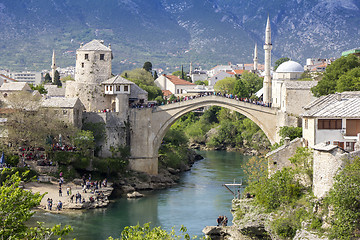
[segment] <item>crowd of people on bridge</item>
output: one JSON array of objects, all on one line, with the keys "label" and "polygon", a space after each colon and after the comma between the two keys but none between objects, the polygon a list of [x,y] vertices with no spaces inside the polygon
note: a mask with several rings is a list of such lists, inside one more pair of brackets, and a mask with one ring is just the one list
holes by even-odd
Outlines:
[{"label": "crowd of people on bridge", "polygon": [[188,96],[179,96],[174,99],[167,99],[160,103],[160,104],[152,102],[146,103],[141,103],[131,104],[130,107],[133,108],[153,108],[159,105],[165,105],[170,104],[187,101],[203,97],[212,96],[217,96],[235,100],[238,101],[245,102],[266,107],[271,107],[271,103],[265,103],[261,100],[246,98],[231,94],[218,92],[207,92],[199,94]]}]

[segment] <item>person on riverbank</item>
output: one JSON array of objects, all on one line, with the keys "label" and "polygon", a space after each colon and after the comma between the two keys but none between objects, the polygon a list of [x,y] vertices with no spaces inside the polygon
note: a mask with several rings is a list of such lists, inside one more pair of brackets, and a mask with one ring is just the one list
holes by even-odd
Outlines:
[{"label": "person on riverbank", "polygon": [[59,190],[59,197],[62,197],[62,189],[60,185]]},{"label": "person on riverbank", "polygon": [[220,226],[221,225],[224,218],[222,218],[224,217],[219,215],[219,217],[217,219],[217,226]]},{"label": "person on riverbank", "polygon": [[47,200],[48,206],[48,210],[50,210],[51,212],[52,208],[52,199],[48,198]]},{"label": "person on riverbank", "polygon": [[57,209],[59,212],[62,208],[62,201],[61,203],[60,199],[57,205]]},{"label": "person on riverbank", "polygon": [[78,191],[75,196],[76,201],[76,205],[79,199],[79,203],[81,203],[81,195]]}]

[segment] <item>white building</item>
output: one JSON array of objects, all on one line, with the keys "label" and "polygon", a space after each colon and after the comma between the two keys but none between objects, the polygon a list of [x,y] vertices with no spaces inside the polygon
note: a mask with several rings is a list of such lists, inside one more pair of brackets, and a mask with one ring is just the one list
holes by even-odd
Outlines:
[{"label": "white building", "polygon": [[186,90],[193,89],[194,89],[196,85],[195,84],[179,78],[179,77],[172,75],[166,75],[164,74],[159,77],[155,80],[155,84],[162,90],[167,90],[171,92],[172,94],[177,95],[185,94]]},{"label": "white building", "polygon": [[296,126],[297,119],[303,111],[303,107],[315,99],[316,98],[312,95],[311,88],[315,86],[318,83],[315,81],[303,81],[299,80],[299,79],[304,71],[302,66],[298,63],[293,61],[288,61],[281,64],[273,74],[272,85],[272,106],[280,109],[282,113],[284,113],[288,116],[293,116],[283,120],[285,125],[292,125]]},{"label": "white building", "polygon": [[33,84],[37,85],[42,83],[44,80],[43,73],[41,72],[10,72],[8,76],[8,77],[17,80],[15,81],[30,83],[28,84]]},{"label": "white building", "polygon": [[355,143],[358,141],[360,132],[360,91],[354,92],[346,92],[327,95],[319,98],[312,102],[304,108],[306,110],[302,116],[303,118],[303,136],[308,146],[313,147],[318,144],[324,142],[328,144],[336,145],[348,151],[353,151],[355,147]]}]

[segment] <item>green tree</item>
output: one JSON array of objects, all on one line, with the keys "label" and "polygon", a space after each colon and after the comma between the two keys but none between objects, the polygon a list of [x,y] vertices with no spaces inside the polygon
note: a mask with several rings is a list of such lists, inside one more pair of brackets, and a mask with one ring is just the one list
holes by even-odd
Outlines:
[{"label": "green tree", "polygon": [[173,71],[172,75],[175,76],[181,77],[182,73],[183,72],[179,70],[174,72]]},{"label": "green tree", "polygon": [[60,80],[60,75],[58,71],[56,69],[54,76],[55,74],[54,79],[54,80],[53,84],[58,86],[59,87],[63,86],[62,85],[62,84]]},{"label": "green tree", "polygon": [[359,198],[360,194],[360,160],[357,156],[353,161],[348,163],[340,173],[335,178],[335,182],[332,191],[331,189],[326,200],[332,207],[333,211],[330,237],[333,239],[358,239],[360,236],[360,202]]},{"label": "green tree", "polygon": [[337,84],[336,89],[337,92],[352,91],[359,91],[360,89],[360,67],[356,67],[348,71],[339,77]]},{"label": "green tree", "polygon": [[290,60],[291,59],[287,57],[283,57],[279,59],[275,62],[274,71],[276,71],[276,70],[281,64]]},{"label": "green tree", "polygon": [[154,75],[153,78],[155,81],[158,77],[157,71],[154,71]]},{"label": "green tree", "polygon": [[47,90],[45,89],[43,84],[40,84],[36,86],[33,84],[29,84],[29,85],[32,90],[36,90],[39,91],[40,94],[46,94],[47,92]]},{"label": "green tree", "polygon": [[181,79],[185,79],[185,74],[184,73],[183,66],[182,64],[181,71]]},{"label": "green tree", "polygon": [[238,96],[241,97],[250,97],[262,88],[263,82],[262,78],[255,74],[247,71],[246,71],[241,75],[240,79],[236,80],[236,82],[234,86],[233,94]]},{"label": "green tree", "polygon": [[144,63],[143,68],[145,71],[150,72],[152,71],[152,63],[148,61]]},{"label": "green tree", "polygon": [[51,83],[52,82],[52,78],[51,78],[49,73],[46,73],[44,79],[45,83]]},{"label": "green tree", "polygon": [[20,187],[21,179],[18,172],[9,177],[0,187],[0,239],[49,239],[50,236],[55,235],[62,236],[73,230],[70,226],[65,226],[62,230],[59,224],[51,228],[46,228],[39,222],[37,227],[31,228],[27,227],[25,223],[29,220],[34,213],[33,208],[39,205],[43,196],[38,193],[33,193]]},{"label": "green tree", "polygon": [[198,85],[203,85],[208,86],[208,81],[207,80],[201,81],[202,80],[199,80],[195,81],[195,84]]},{"label": "green tree", "polygon": [[158,96],[163,96],[161,89],[155,85],[154,80],[152,74],[144,69],[138,68],[139,69],[134,69],[130,71],[126,71],[122,73],[122,76],[138,85],[139,87],[148,92],[148,98],[149,100],[153,100]]},{"label": "green tree", "polygon": [[[187,231],[186,227],[182,226],[181,226],[180,230],[181,234],[180,235],[176,235],[174,228],[169,232],[168,232],[160,227],[157,227],[151,228],[149,223],[146,223],[142,226],[138,225],[125,227],[123,231],[122,230],[120,239],[114,239],[117,240],[152,240],[156,239],[169,240],[175,240],[184,239],[189,240],[192,238],[186,233]],[[191,239],[197,239],[196,235]],[[111,236],[108,240],[114,240]],[[205,239],[205,237],[204,237],[200,239]]]},{"label": "green tree", "polygon": [[291,157],[289,159],[290,162],[295,165],[297,169],[300,173],[305,174],[309,177],[308,178],[310,185],[312,185],[313,179],[313,152],[310,148],[304,147],[298,147],[295,154]]},{"label": "green tree", "polygon": [[64,77],[60,79],[60,80],[64,82],[68,81],[72,81],[75,79],[70,75],[68,75]]},{"label": "green tree", "polygon": [[[344,56],[336,60],[330,65],[326,69],[322,79],[318,83],[316,86],[311,89],[314,96],[318,97],[321,96],[330,94],[346,89],[357,89],[357,87],[352,85],[357,85],[357,80],[356,80],[350,84],[344,82],[350,79],[346,76],[339,82],[340,77],[344,75],[349,71],[355,68],[360,68],[360,58],[354,55],[347,55],[349,56]],[[349,77],[354,75],[357,79],[358,72],[354,70],[353,72],[349,73]]]},{"label": "green tree", "polygon": [[74,145],[85,155],[90,155],[95,146],[95,139],[92,131],[81,130],[80,132],[79,130],[74,138]]},{"label": "green tree", "polygon": [[282,126],[284,127],[280,127],[279,134],[282,139],[286,139],[284,138],[289,137],[291,141],[292,140],[296,138],[301,138],[302,136],[302,128],[300,127]]},{"label": "green tree", "polygon": [[214,87],[215,91],[219,91],[225,93],[231,93],[233,91],[236,81],[236,79],[232,77],[228,77],[221,80],[217,81]]}]

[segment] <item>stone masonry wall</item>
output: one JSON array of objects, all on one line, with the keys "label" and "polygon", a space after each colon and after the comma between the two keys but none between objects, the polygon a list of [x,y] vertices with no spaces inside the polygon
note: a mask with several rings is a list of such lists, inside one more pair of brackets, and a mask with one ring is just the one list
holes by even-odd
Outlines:
[{"label": "stone masonry wall", "polygon": [[291,167],[293,166],[289,160],[288,159],[294,155],[298,147],[302,147],[303,145],[303,141],[300,137],[291,141],[288,145],[284,145],[273,151],[267,154],[266,156],[268,160],[268,170],[270,175],[281,169],[285,167]]}]

